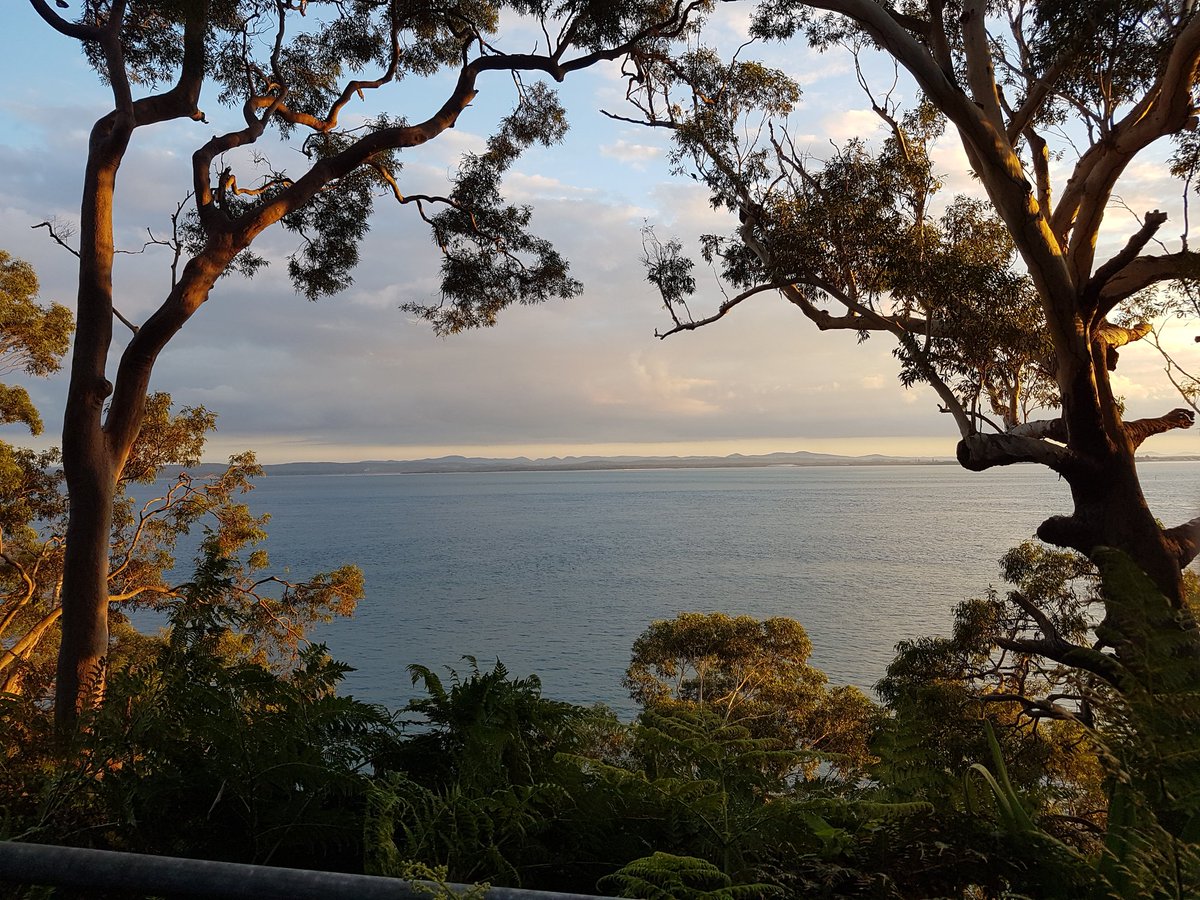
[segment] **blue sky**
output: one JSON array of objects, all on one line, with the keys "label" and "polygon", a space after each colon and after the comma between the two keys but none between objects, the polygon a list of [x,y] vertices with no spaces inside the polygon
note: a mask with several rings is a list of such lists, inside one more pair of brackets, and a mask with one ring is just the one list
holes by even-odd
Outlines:
[{"label": "blue sky", "polygon": [[[643,225],[684,238],[732,227],[692,181],[670,178],[662,134],[605,119],[597,110],[623,111],[619,72],[613,66],[570,79],[562,90],[572,127],[563,146],[528,153],[506,180],[511,198],[534,205],[534,231],[552,239],[586,287],[581,298],[506,311],[495,328],[442,339],[398,308],[406,300],[436,300],[437,252],[412,210],[381,202],[353,288],[312,305],[292,292],[284,262],[295,242],[269,231],[255,245],[273,264],[252,281],[229,276],[160,358],[153,385],[186,404],[204,404],[221,416],[209,457],[254,448],[264,462],[418,457],[454,453],[503,456],[602,453],[749,453],[803,449],[854,454],[952,455],[956,434],[928,389],[903,390],[884,337],[858,345],[853,335],[821,334],[794,309],[765,294],[717,326],[659,341],[652,335],[667,320],[638,263]],[[47,219],[75,221],[87,131],[109,101],[73,42],[51,32],[24,2],[4,4],[0,117],[0,246],[36,265],[45,297],[73,304],[74,258],[29,226]],[[161,234],[188,184],[187,157],[214,127],[185,121],[137,136],[121,173],[117,223],[119,246],[136,250],[150,231]],[[793,126],[818,148],[876,128],[846,59],[793,47],[760,49],[799,78],[806,95]],[[428,191],[444,183],[462,150],[478,148],[512,99],[512,82],[495,74],[454,131],[404,157],[408,191]],[[116,304],[131,319],[147,316],[167,289],[167,254],[155,249],[118,258]],[[1150,349],[1122,352],[1122,389],[1134,414],[1156,414],[1177,405]],[[1135,171],[1124,198],[1136,209],[1169,208],[1177,190],[1165,187],[1161,165]],[[415,120],[441,102],[438,88],[389,90],[377,105]],[[60,377],[28,385],[45,414],[49,442],[57,442],[65,381]],[[951,192],[973,188],[959,149],[948,139],[938,151]],[[723,5],[717,32],[729,43],[740,40],[747,8]],[[1158,452],[1195,452],[1196,438],[1182,434],[1155,442]],[[718,303],[718,286],[701,272],[701,296]],[[1116,211],[1113,241],[1129,228]],[[201,101],[213,120],[219,115],[214,97]],[[294,152],[268,143],[274,155]]]}]

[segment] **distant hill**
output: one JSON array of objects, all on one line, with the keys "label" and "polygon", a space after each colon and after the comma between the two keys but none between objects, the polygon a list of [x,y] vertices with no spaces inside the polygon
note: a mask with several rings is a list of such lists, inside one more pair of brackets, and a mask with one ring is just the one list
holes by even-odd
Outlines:
[{"label": "distant hill", "polygon": [[[264,465],[263,469],[268,476],[317,475],[430,474],[445,473],[544,471],[588,471],[644,469],[741,468],[783,466],[858,466],[955,465],[955,459],[944,457],[895,457],[876,454],[850,456],[797,451],[754,455],[733,454],[726,456],[574,456],[531,459],[527,457],[503,458],[467,457],[458,455],[416,460],[372,460],[346,463],[326,462],[302,462]],[[1145,456],[1141,461],[1200,461],[1200,455],[1182,456]],[[220,464],[206,463],[187,470],[195,474],[210,474],[224,471]],[[176,470],[163,473],[167,477]]]},{"label": "distant hill", "polygon": [[[421,460],[372,460],[346,463],[324,462],[302,462],[266,465],[263,470],[269,476],[319,475],[424,474],[486,472],[622,470],[635,469],[738,468],[781,466],[839,466],[945,464],[952,463],[953,459],[924,457],[891,457],[875,454],[854,457],[798,451],[756,455],[647,457],[643,456],[574,456],[531,459],[527,457],[505,458],[468,457],[456,455]],[[224,467],[214,464],[204,464],[189,470],[199,475],[219,471]]]}]

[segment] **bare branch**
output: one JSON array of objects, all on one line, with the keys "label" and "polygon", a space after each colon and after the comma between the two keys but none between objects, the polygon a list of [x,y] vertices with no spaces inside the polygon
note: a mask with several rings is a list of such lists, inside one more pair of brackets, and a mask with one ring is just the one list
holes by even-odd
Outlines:
[{"label": "bare branch", "polygon": [[1176,549],[1176,553],[1181,568],[1188,566],[1200,553],[1200,516],[1180,525],[1164,530],[1164,536]]},{"label": "bare branch", "polygon": [[46,228],[50,236],[57,244],[65,249],[77,258],[80,256],[79,251],[67,243],[65,239],[70,234],[60,234],[55,221],[47,220],[32,226],[31,229]]},{"label": "bare branch", "polygon": [[636,119],[615,114],[601,109],[600,114],[612,120],[648,127],[660,127],[675,130],[680,126],[676,123],[659,119]]},{"label": "bare branch", "polygon": [[[1153,332],[1152,345],[1158,350],[1166,364],[1164,370],[1169,380],[1184,400],[1193,411],[1200,415],[1200,378],[1182,368],[1163,346],[1158,332]],[[1195,339],[1200,344],[1200,336]]]},{"label": "bare branch", "polygon": [[[47,220],[30,227],[33,229],[46,228],[51,238],[59,245],[79,259],[80,253],[66,242],[64,234],[60,234],[55,222]],[[136,334],[138,327],[121,314],[115,305],[112,310],[115,317],[127,327]],[[132,252],[116,250],[115,252]],[[143,251],[146,245],[142,247]]]},{"label": "bare branch", "polygon": [[676,320],[675,326],[665,331],[655,331],[655,337],[663,339],[679,332],[694,330],[716,322],[745,300],[760,293],[786,288],[787,285],[768,283],[753,287],[723,302],[715,313],[702,319],[690,319],[686,321]]},{"label": "bare branch", "polygon": [[972,471],[983,471],[990,468],[1024,462],[1032,462],[1044,465],[1060,473],[1070,468],[1075,461],[1074,455],[1065,447],[1036,438],[1009,433],[995,434],[978,433],[964,437],[957,446],[956,455],[961,466]]},{"label": "bare branch", "polygon": [[82,41],[99,41],[106,30],[102,27],[69,22],[51,9],[46,0],[30,0],[31,4],[40,17],[55,30],[64,35]]},{"label": "bare branch", "polygon": [[[1083,291],[1083,302],[1085,311],[1095,309],[1100,305],[1101,292],[1109,281],[1137,258],[1139,253],[1168,219],[1167,213],[1155,210],[1145,214],[1143,227],[1130,237],[1124,248],[1117,254],[1097,269]],[[1098,312],[1101,317],[1109,312],[1110,307]]]},{"label": "bare branch", "polygon": [[1164,433],[1171,430],[1191,428],[1194,424],[1196,415],[1193,410],[1181,408],[1177,408],[1162,416],[1153,418],[1133,420],[1125,423],[1124,427],[1134,447],[1139,447],[1145,440],[1154,435]]}]

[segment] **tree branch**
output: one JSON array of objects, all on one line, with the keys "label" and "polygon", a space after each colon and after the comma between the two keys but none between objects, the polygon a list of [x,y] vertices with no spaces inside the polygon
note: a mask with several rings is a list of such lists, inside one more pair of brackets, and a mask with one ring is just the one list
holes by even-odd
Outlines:
[{"label": "tree branch", "polygon": [[1022,133],[1028,143],[1037,186],[1037,192],[1038,204],[1044,215],[1048,218],[1052,215],[1052,189],[1049,170],[1049,154],[1047,142],[1030,126],[1026,126]]},{"label": "tree branch", "polygon": [[1056,515],[1048,518],[1039,525],[1036,531],[1037,537],[1045,543],[1076,550],[1081,553],[1088,555],[1103,542],[1095,530],[1073,515]]},{"label": "tree branch", "polygon": [[964,437],[957,446],[956,455],[961,466],[972,471],[983,471],[990,468],[1024,462],[1038,463],[1060,473],[1070,469],[1076,460],[1074,454],[1065,447],[1032,437],[1028,437],[1010,433],[994,434],[978,433]]},{"label": "tree branch", "polygon": [[125,602],[147,593],[151,593],[173,598],[181,597],[180,589],[161,585],[146,585],[130,589],[117,594],[110,594],[108,599],[110,604]]},{"label": "tree branch", "polygon": [[[272,96],[257,97],[252,101],[258,109],[275,106],[275,114],[291,124],[305,126],[315,131],[323,133],[331,131],[337,127],[341,111],[356,94],[362,99],[364,90],[376,89],[394,81],[399,65],[401,54],[399,16],[393,19],[391,30],[391,48],[388,67],[382,75],[373,80],[352,80],[347,82],[342,92],[333,102],[323,118],[291,110],[286,104],[276,102],[276,98]],[[273,66],[278,73],[278,44],[282,37],[283,25],[281,21],[276,52],[273,56]],[[277,73],[274,80],[280,80]]]},{"label": "tree branch", "polygon": [[1143,227],[1131,236],[1122,250],[1096,270],[1081,294],[1084,312],[1096,310],[1101,317],[1107,314],[1108,310],[1099,311],[1101,291],[1110,280],[1136,259],[1139,253],[1168,219],[1167,213],[1156,210],[1145,214]]},{"label": "tree branch", "polygon": [[561,52],[551,56],[532,54],[488,54],[464,63],[455,84],[440,108],[422,123],[379,128],[354,141],[342,151],[317,161],[306,173],[271,198],[253,206],[233,220],[213,202],[212,163],[219,153],[256,142],[286,97],[286,85],[282,85],[265,109],[251,96],[242,107],[247,128],[212,138],[193,154],[192,161],[196,208],[209,238],[203,250],[186,265],[177,283],[155,313],[146,320],[122,356],[105,429],[114,447],[128,446],[136,431],[143,399],[157,355],[206,299],[211,288],[237,254],[249,246],[256,236],[289,213],[299,209],[328,186],[380,153],[422,145],[455,125],[459,116],[475,97],[478,76],[489,71],[542,71],[559,81],[567,74],[633,51],[647,35],[669,38],[681,33],[702,0],[675,1],[668,16],[617,46],[585,53],[574,59],[561,62]]},{"label": "tree branch", "polygon": [[780,290],[787,287],[787,285],[768,283],[755,286],[723,302],[715,313],[702,319],[690,319],[686,321],[676,320],[676,324],[671,328],[665,331],[655,330],[654,336],[663,339],[680,332],[695,330],[718,321],[734,308],[745,300],[758,294],[773,290]]},{"label": "tree branch", "polygon": [[1149,323],[1139,323],[1130,327],[1119,326],[1105,321],[1100,324],[1096,331],[1096,337],[1110,347],[1118,347],[1141,340],[1153,331],[1153,326]]},{"label": "tree branch", "polygon": [[1125,430],[1135,449],[1141,445],[1145,440],[1152,436],[1176,429],[1184,429],[1191,428],[1195,421],[1195,414],[1191,409],[1177,408],[1162,416],[1153,418],[1135,420],[1124,423]]},{"label": "tree branch", "polygon": [[[54,222],[48,220],[29,227],[35,230],[39,228],[46,228],[51,238],[60,246],[65,249],[77,258],[80,256],[79,251],[74,248],[67,243],[64,237],[60,235],[56,229]],[[69,223],[65,226],[69,235],[72,228]]]},{"label": "tree branch", "polygon": [[1051,221],[1052,231],[1061,239],[1071,232],[1068,257],[1076,283],[1083,283],[1090,270],[1095,250],[1094,240],[1116,181],[1137,154],[1159,138],[1183,129],[1194,112],[1190,90],[1200,57],[1200,17],[1193,17],[1180,32],[1155,84],[1145,91],[1142,98],[1110,132],[1105,139],[1092,145],[1078,161]]},{"label": "tree branch", "polygon": [[101,39],[105,29],[100,26],[91,26],[80,23],[71,23],[64,19],[49,6],[46,0],[30,0],[31,4],[40,17],[55,30],[64,35],[82,41],[97,41]]},{"label": "tree branch", "polygon": [[[961,22],[967,79],[973,98],[998,134],[1007,135],[1002,116],[999,97],[986,27],[986,3],[981,0],[969,0],[964,5]],[[1013,144],[1008,141],[1010,151]]]},{"label": "tree branch", "polygon": [[1048,699],[1038,700],[1021,694],[1007,693],[990,693],[980,696],[981,700],[986,703],[996,703],[1003,702],[1020,704],[1023,713],[1033,719],[1047,718],[1062,721],[1078,722],[1082,723],[1080,718],[1075,712],[1060,704],[1053,702]]},{"label": "tree branch", "polygon": [[[63,236],[58,233],[53,222],[49,221],[45,221],[30,227],[35,230],[43,227],[47,229],[48,233],[55,242],[79,259],[79,252],[68,244]],[[121,314],[118,309],[114,306],[112,310],[115,317],[134,333],[138,331],[138,327]],[[124,251],[113,251],[116,252],[126,252]]]},{"label": "tree branch", "polygon": [[1068,432],[1065,421],[1062,417],[1054,419],[1020,423],[1008,429],[1006,433],[1015,436],[1042,439],[1049,439],[1065,445],[1068,441]]},{"label": "tree branch", "polygon": [[1120,271],[1113,274],[1102,287],[1099,293],[1096,316],[1106,315],[1122,301],[1142,290],[1160,282],[1174,280],[1200,273],[1200,253],[1192,251],[1182,251],[1177,253],[1154,256],[1139,256],[1127,262]]},{"label": "tree branch", "polygon": [[1125,679],[1125,672],[1117,661],[1104,653],[1061,640],[1047,639],[1029,639],[997,637],[997,645],[1011,651],[1044,657],[1064,665],[1085,670],[1119,688]]},{"label": "tree branch", "polygon": [[1188,566],[1200,553],[1200,516],[1183,524],[1164,530],[1164,536],[1176,549],[1176,554],[1181,568]]}]

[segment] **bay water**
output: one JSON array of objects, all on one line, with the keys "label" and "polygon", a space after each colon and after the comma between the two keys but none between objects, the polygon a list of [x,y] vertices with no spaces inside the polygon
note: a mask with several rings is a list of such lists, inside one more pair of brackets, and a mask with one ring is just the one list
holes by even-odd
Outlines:
[{"label": "bay water", "polygon": [[[634,639],[653,621],[688,611],[791,617],[803,623],[814,645],[812,661],[835,682],[870,688],[884,673],[897,641],[949,631],[955,604],[1001,584],[996,561],[1007,549],[1029,538],[1045,516],[1071,510],[1067,486],[1044,468],[1023,465],[976,475],[949,464],[400,475],[267,476],[247,499],[255,512],[268,512],[272,564],[296,578],[351,562],[364,569],[367,595],[354,617],[318,627],[313,636],[353,667],[343,692],[397,709],[416,693],[405,667],[412,663],[468,671],[467,653],[487,669],[499,658],[514,675],[538,674],[549,697],[580,703],[605,702],[626,715],[633,709],[620,683]],[[1200,462],[1154,462],[1141,465],[1144,488],[1156,514],[1171,525],[1192,517],[1200,507]]]}]

